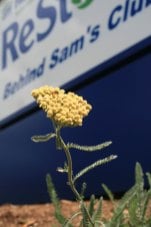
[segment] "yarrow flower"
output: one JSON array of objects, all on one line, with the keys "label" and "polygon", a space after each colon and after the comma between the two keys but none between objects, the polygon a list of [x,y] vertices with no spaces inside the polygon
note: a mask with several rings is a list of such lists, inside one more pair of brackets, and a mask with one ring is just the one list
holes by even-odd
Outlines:
[{"label": "yarrow flower", "polygon": [[47,117],[53,120],[56,124],[61,126],[62,127],[68,126],[71,127],[77,126],[81,126],[83,121],[83,118],[88,115],[93,106],[89,105],[86,100],[84,100],[82,96],[79,96],[72,92],[65,93],[65,90],[55,87],[48,86],[46,85],[32,91],[32,95],[35,99],[40,107],[47,113]]}]

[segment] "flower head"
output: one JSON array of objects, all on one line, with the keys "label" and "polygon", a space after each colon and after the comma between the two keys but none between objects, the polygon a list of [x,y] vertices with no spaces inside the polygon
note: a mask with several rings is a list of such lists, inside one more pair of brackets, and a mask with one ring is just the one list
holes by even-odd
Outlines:
[{"label": "flower head", "polygon": [[77,126],[81,126],[83,121],[83,118],[88,115],[88,114],[92,108],[93,107],[89,104],[88,104],[86,100],[84,100],[82,96],[79,96],[72,92],[65,93],[65,91],[64,90],[57,87],[45,86],[41,87],[32,91],[32,95],[36,100],[39,106],[40,107],[47,113],[47,117],[51,119],[57,124],[61,126],[68,126],[72,127]]}]

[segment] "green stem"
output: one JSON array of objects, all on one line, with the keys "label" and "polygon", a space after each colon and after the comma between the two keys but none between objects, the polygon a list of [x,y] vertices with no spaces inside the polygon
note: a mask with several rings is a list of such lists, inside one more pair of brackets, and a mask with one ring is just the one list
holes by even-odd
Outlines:
[{"label": "green stem", "polygon": [[68,182],[72,190],[75,195],[77,200],[81,201],[82,200],[80,195],[76,189],[73,181],[73,176],[72,163],[72,159],[68,148],[61,137],[60,135],[60,139],[61,145],[65,152],[67,160],[68,172],[67,171],[68,175]]},{"label": "green stem", "polygon": [[71,189],[73,192],[77,200],[81,202],[79,203],[82,203],[89,218],[89,220],[92,226],[94,226],[94,224],[86,207],[82,198],[78,192],[74,184],[73,175],[72,160],[69,150],[68,146],[66,145],[62,138],[60,134],[60,129],[61,129],[60,127],[56,127],[55,129],[56,131],[57,147],[57,148],[62,149],[66,152],[65,153],[67,160],[68,172],[67,170],[68,180],[68,184],[70,185]]}]

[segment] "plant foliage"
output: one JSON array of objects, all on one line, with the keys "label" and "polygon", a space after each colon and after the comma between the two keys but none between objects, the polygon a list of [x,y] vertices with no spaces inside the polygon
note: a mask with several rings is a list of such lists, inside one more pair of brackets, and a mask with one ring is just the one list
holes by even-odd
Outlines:
[{"label": "plant foliage", "polygon": [[[37,135],[30,138],[35,142],[46,142],[54,138],[56,143],[56,149],[62,150],[67,158],[63,168],[58,166],[57,171],[61,173],[67,173],[67,183],[70,187],[74,195],[77,202],[79,202],[79,210],[68,219],[63,216],[61,210],[61,204],[56,192],[55,188],[50,175],[46,176],[47,187],[50,198],[55,208],[55,216],[59,223],[64,227],[73,227],[72,222],[77,216],[81,215],[81,220],[80,227],[147,227],[151,227],[151,217],[148,217],[146,213],[151,196],[151,173],[146,174],[148,182],[149,188],[148,190],[144,189],[144,174],[140,164],[136,162],[135,173],[135,184],[125,194],[121,199],[118,205],[116,203],[113,195],[106,185],[102,185],[109,198],[113,202],[114,208],[113,216],[110,220],[102,221],[102,204],[103,198],[98,199],[97,200],[93,194],[90,199],[90,203],[87,205],[84,200],[85,196],[84,195],[86,187],[85,183],[82,184],[81,194],[78,191],[75,182],[82,176],[95,168],[111,161],[117,158],[117,155],[111,155],[98,160],[76,173],[73,172],[73,167],[72,158],[70,153],[70,149],[75,149],[86,152],[93,152],[104,149],[110,145],[112,141],[108,141],[97,145],[87,146],[83,146],[73,143],[66,143],[61,136],[61,129],[64,127],[74,127],[81,126],[83,122],[83,118],[88,115],[92,107],[83,97],[77,95],[72,92],[65,93],[63,89],[51,87],[52,86],[45,86],[32,90],[32,95],[36,100],[39,106],[47,113],[47,117],[51,119],[54,128],[54,132],[44,135]],[[79,8],[86,7],[92,0],[85,1],[85,4],[81,4],[79,0],[73,0],[74,4],[80,3]]]},{"label": "plant foliage", "polygon": [[149,203],[151,200],[151,174],[149,173],[146,174],[147,176],[149,188],[147,189],[144,188],[144,174],[141,165],[137,161],[135,168],[135,183],[124,195],[117,206],[115,205],[116,203],[113,196],[111,192],[107,187],[107,186],[102,185],[105,191],[108,195],[110,199],[114,204],[114,211],[111,220],[107,221],[105,225],[105,226],[110,227],[117,227],[115,226],[124,227],[150,227],[151,225],[151,217],[147,215],[147,211]]},{"label": "plant foliage", "polygon": [[[120,200],[118,204],[115,200],[112,192],[106,185],[102,184],[103,189],[104,189],[114,206],[113,214],[111,220],[103,220],[102,215],[102,208],[103,196],[98,201],[93,194],[90,198],[89,204],[86,207],[82,201],[80,204],[80,209],[75,213],[68,219],[62,215],[61,210],[60,200],[59,200],[53,183],[50,175],[47,175],[46,178],[49,196],[55,208],[55,216],[59,223],[64,227],[74,227],[71,222],[78,217],[76,216],[81,216],[81,220],[80,227],[139,227],[151,227],[151,217],[147,215],[147,211],[149,203],[151,200],[151,173],[146,173],[149,188],[147,189],[144,188],[144,174],[141,165],[138,163],[136,163],[135,170],[135,183],[124,195]],[[86,185],[83,183],[83,192],[84,193]]]}]

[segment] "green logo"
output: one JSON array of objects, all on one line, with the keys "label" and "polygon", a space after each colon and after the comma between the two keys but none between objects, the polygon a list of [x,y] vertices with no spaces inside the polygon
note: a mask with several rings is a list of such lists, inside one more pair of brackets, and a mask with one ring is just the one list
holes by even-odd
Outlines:
[{"label": "green logo", "polygon": [[83,9],[90,5],[91,4],[93,0],[83,0],[85,1],[79,0],[72,0],[72,3],[78,5],[76,6],[80,9]]}]

